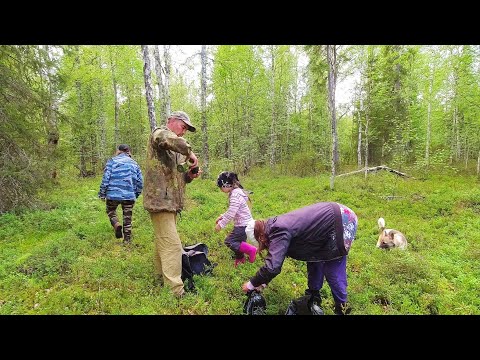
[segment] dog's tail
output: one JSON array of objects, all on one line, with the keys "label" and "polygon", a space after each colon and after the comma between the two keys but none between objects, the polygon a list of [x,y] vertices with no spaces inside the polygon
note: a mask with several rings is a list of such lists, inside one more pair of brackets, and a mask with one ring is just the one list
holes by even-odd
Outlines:
[{"label": "dog's tail", "polygon": [[382,217],[378,219],[378,226],[380,231],[383,231],[385,227],[385,222],[384,217],[383,219]]}]

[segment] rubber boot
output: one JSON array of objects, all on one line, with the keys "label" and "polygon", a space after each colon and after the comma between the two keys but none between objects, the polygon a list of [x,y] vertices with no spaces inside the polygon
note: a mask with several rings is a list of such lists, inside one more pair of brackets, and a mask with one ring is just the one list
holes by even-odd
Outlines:
[{"label": "rubber boot", "polygon": [[252,263],[254,262],[256,257],[257,249],[256,247],[246,242],[242,242],[240,245],[239,250],[241,252],[248,254],[249,258],[249,262]]}]

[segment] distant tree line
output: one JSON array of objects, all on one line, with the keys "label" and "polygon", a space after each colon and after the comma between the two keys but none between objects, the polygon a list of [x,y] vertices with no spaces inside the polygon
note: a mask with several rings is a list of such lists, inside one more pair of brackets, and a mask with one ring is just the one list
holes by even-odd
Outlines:
[{"label": "distant tree line", "polygon": [[[1,45],[0,54],[0,213],[35,206],[35,196],[38,191],[55,185],[59,176],[98,176],[118,143],[128,143],[139,162],[143,161],[148,134],[152,125],[160,126],[172,110],[182,110],[188,112],[199,130],[188,137],[207,168],[215,162],[245,175],[252,167],[261,166],[296,175],[332,171],[332,178],[346,167],[356,169],[383,164],[399,169],[413,167],[427,172],[433,167],[453,166],[480,172],[480,47],[465,45],[422,46],[398,45],[338,46],[332,45],[238,45],[198,46],[198,52],[189,58],[174,57],[176,46],[89,45],[85,46]],[[346,76],[355,79],[350,103],[340,105],[336,104],[335,89]],[[195,69],[195,79],[188,75],[187,69]]]}]

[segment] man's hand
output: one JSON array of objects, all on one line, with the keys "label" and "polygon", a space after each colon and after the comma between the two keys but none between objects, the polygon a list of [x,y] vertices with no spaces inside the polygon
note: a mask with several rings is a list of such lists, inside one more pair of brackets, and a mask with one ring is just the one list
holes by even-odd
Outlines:
[{"label": "man's hand", "polygon": [[203,171],[200,169],[195,173],[192,172],[192,167],[191,167],[187,174],[188,174],[189,178],[193,180],[193,179],[198,178]]},{"label": "man's hand", "polygon": [[190,168],[192,168],[198,166],[198,159],[194,153],[192,152],[191,151],[188,161],[192,163],[190,166]]},{"label": "man's hand", "polygon": [[221,215],[219,216],[218,216],[215,222],[216,224],[224,217]]},{"label": "man's hand", "polygon": [[215,227],[215,231],[218,232],[222,229],[221,228],[219,224],[217,223]]}]

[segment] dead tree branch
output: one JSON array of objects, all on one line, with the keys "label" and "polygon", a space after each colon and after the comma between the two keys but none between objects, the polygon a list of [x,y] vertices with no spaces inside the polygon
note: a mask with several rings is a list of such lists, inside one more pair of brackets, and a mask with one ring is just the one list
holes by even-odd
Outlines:
[{"label": "dead tree branch", "polygon": [[380,165],[380,166],[371,167],[369,168],[365,168],[351,172],[343,174],[337,175],[337,177],[346,176],[355,174],[360,173],[371,172],[375,172],[381,170],[389,171],[389,172],[393,173],[402,177],[410,178],[414,178],[406,174],[396,170],[388,167],[384,165]]}]

